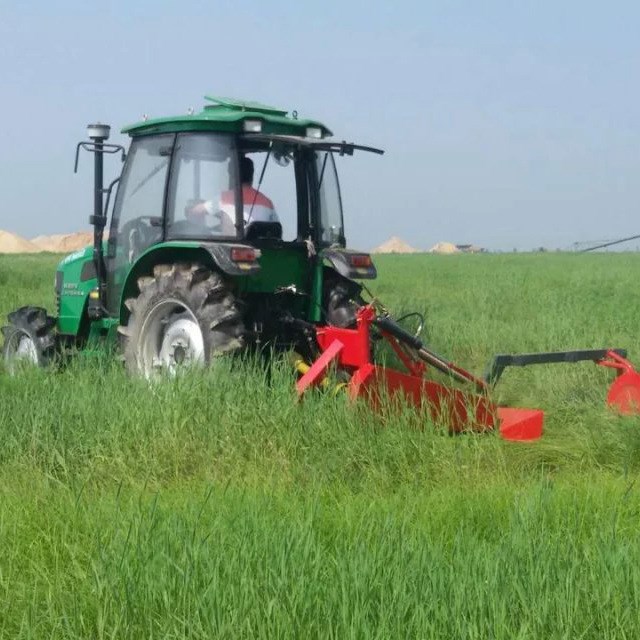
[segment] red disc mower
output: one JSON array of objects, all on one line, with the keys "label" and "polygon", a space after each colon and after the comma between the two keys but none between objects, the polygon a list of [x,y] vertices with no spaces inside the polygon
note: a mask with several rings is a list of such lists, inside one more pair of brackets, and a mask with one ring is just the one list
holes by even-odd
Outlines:
[{"label": "red disc mower", "polygon": [[[548,363],[571,363],[589,360],[601,366],[612,368],[617,374],[607,393],[607,404],[622,414],[640,413],[640,375],[626,358],[626,351],[619,349],[586,350],[495,356],[483,378],[478,377],[426,348],[421,340],[408,332],[386,313],[378,315],[372,303],[357,310],[355,328],[344,328],[328,325],[314,329],[321,354],[310,366],[302,365],[296,391],[300,398],[309,388],[322,383],[332,365],[348,374],[347,391],[351,399],[363,397],[375,408],[380,408],[387,398],[400,399],[425,410],[434,422],[446,425],[450,432],[498,430],[504,440],[529,441],[539,439],[543,432],[544,414],[542,410],[498,406],[490,399],[490,391],[500,378],[506,367]],[[402,371],[372,362],[372,330],[389,344],[406,370]],[[429,368],[433,368],[462,386],[456,387],[428,379]],[[471,392],[465,386],[474,387]]]}]

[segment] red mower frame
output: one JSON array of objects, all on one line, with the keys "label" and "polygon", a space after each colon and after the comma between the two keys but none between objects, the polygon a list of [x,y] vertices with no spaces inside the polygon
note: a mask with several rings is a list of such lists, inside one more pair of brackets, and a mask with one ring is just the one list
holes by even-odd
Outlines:
[{"label": "red mower frame", "polygon": [[[400,396],[406,401],[427,412],[432,420],[447,425],[452,434],[467,431],[489,431],[497,428],[504,439],[518,441],[529,441],[539,439],[543,432],[544,414],[542,410],[498,406],[490,400],[489,393],[506,367],[558,362],[574,362],[591,360],[599,365],[615,369],[618,375],[610,387],[607,397],[608,404],[623,414],[639,413],[640,404],[640,375],[626,358],[626,352],[618,349],[591,350],[496,356],[483,379],[478,377],[427,349],[420,340],[407,332],[388,316],[377,316],[374,305],[362,306],[357,312],[355,329],[326,326],[316,328],[316,339],[322,353],[298,380],[296,387],[299,398],[310,388],[322,382],[331,366],[335,365],[350,374],[347,391],[351,399],[363,397],[377,410],[383,398]],[[407,370],[403,372],[373,363],[371,353],[371,326],[387,341]],[[429,365],[460,383],[474,385],[475,391],[471,392],[437,382],[426,377]]]}]

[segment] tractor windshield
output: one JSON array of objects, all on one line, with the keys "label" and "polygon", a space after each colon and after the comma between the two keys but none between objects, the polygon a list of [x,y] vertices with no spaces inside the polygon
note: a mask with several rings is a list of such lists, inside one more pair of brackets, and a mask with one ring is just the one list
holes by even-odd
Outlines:
[{"label": "tractor windshield", "polygon": [[236,215],[237,185],[234,142],[232,136],[220,134],[198,133],[184,133],[178,135],[174,152],[167,202],[167,238],[203,238],[236,237]]},{"label": "tractor windshield", "polygon": [[277,146],[254,145],[248,144],[240,148],[239,166],[241,187],[242,213],[246,238],[252,239],[257,235],[264,235],[288,241],[296,240],[298,236],[297,186],[295,167],[295,151]]},{"label": "tractor windshield", "polygon": [[[381,149],[352,143],[318,139],[302,139],[295,136],[266,134],[249,134],[241,140],[241,164],[243,156],[252,155],[255,173],[254,186],[251,195],[259,192],[255,199],[251,197],[243,197],[245,212],[245,237],[251,237],[250,226],[255,219],[255,213],[258,202],[263,202],[267,209],[261,211],[275,218],[285,231],[288,226],[295,226],[294,234],[297,240],[311,240],[324,246],[345,245],[342,203],[335,161],[335,154],[351,156],[356,150],[380,154],[384,153]],[[281,187],[269,184],[275,175],[284,178],[289,194],[282,199],[279,195]],[[297,209],[297,220],[287,223],[283,211],[293,206]],[[278,167],[291,168],[283,172]]]},{"label": "tractor windshield", "polygon": [[316,166],[318,178],[318,197],[320,212],[320,238],[322,243],[330,245],[339,244],[344,245],[344,234],[342,204],[338,178],[332,151],[317,151],[315,155]]},{"label": "tractor windshield", "polygon": [[326,148],[316,150],[304,141],[282,137],[248,136],[240,144],[240,177],[242,184],[242,200],[245,237],[252,240],[257,233],[290,241],[305,241],[310,239],[324,246],[344,243],[342,206],[333,150]]}]

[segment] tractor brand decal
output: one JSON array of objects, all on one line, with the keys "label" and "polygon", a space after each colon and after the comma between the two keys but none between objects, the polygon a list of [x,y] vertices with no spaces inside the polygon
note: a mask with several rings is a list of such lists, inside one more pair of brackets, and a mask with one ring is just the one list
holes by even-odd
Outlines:
[{"label": "tractor brand decal", "polygon": [[62,296],[85,296],[86,292],[78,288],[78,283],[66,283],[63,285]]},{"label": "tractor brand decal", "polygon": [[60,264],[62,265],[67,264],[75,260],[84,256],[87,248],[83,248],[65,257]]}]

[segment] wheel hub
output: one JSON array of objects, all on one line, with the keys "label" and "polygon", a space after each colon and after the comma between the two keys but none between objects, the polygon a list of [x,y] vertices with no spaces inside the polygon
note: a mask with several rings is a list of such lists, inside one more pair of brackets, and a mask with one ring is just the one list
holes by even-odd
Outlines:
[{"label": "wheel hub", "polygon": [[180,368],[203,364],[205,360],[204,340],[201,328],[192,311],[179,301],[175,300],[164,300],[156,305],[149,313],[141,329],[139,359],[146,376],[150,377],[155,371],[163,370],[175,375]]},{"label": "wheel hub", "polygon": [[187,356],[188,352],[182,345],[177,345],[174,349],[173,355],[174,361],[175,359],[176,364],[182,364],[185,360]]},{"label": "wheel hub", "polygon": [[162,365],[168,368],[173,372],[177,366],[187,365],[204,362],[204,347],[202,333],[197,322],[190,318],[180,317],[176,319],[170,319],[167,324],[158,356]]}]

